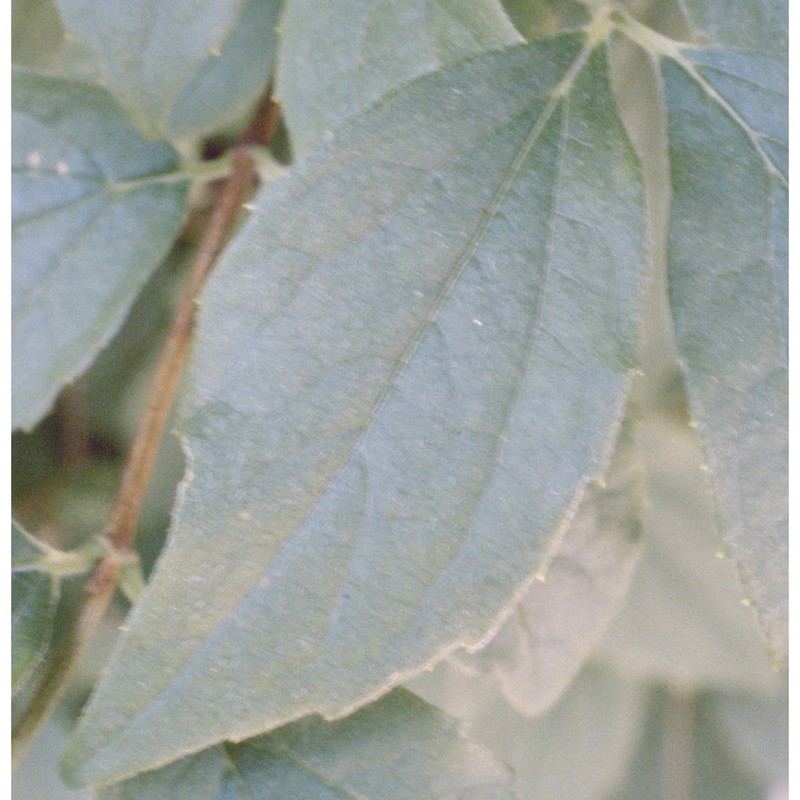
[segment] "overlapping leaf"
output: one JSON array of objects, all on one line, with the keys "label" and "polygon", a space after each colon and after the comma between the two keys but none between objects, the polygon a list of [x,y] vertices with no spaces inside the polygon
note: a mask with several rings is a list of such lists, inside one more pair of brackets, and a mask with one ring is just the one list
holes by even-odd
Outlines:
[{"label": "overlapping leaf", "polygon": [[[58,595],[58,582],[48,574],[35,571],[15,571],[12,575],[12,615],[11,638],[12,674],[12,695],[16,694],[25,688],[48,650],[53,632],[53,623]],[[38,552],[23,529],[12,522],[12,565],[21,568],[28,564]]]},{"label": "overlapping leaf", "polygon": [[338,0],[322,4],[312,0],[286,0],[281,23],[281,46],[279,56],[277,94],[283,105],[295,156],[303,156],[344,121],[374,102],[392,88],[423,74],[472,54],[520,42],[520,37],[507,18],[498,0],[411,0],[399,4],[382,0]]},{"label": "overlapping leaf", "polygon": [[719,558],[721,543],[714,525],[713,507],[706,493],[701,469],[702,455],[696,438],[684,421],[657,415],[639,423],[635,437],[646,472],[647,503],[643,515],[644,554],[625,605],[608,632],[596,656],[617,669],[643,679],[666,682],[687,694],[711,688],[763,691],[775,681],[752,612],[739,603],[740,591],[731,560]]},{"label": "overlapping leaf", "polygon": [[512,800],[510,773],[485,748],[463,737],[457,724],[409,693],[399,690],[345,720],[330,724],[315,717],[295,723],[274,733],[237,744],[224,744],[98,792],[101,800],[239,800],[273,797],[283,800],[339,800],[347,798],[366,800],[467,800],[476,796],[484,800]]},{"label": "overlapping leaf", "polygon": [[30,427],[45,414],[62,385],[76,377],[117,330],[136,295],[172,243],[182,221],[186,181],[167,183],[146,180],[151,176],[173,170],[177,164],[177,155],[167,144],[146,142],[131,127],[108,93],[78,82],[65,81],[18,69],[13,78],[12,345],[13,389],[13,427]]},{"label": "overlapping leaf", "polygon": [[274,28],[280,4],[279,0],[182,0],[166,3],[155,0],[133,3],[120,0],[98,4],[89,0],[57,0],[64,22],[73,37],[90,52],[101,80],[127,110],[141,131],[150,137],[171,139],[210,132],[236,119],[263,91],[271,69],[276,38]]},{"label": "overlapping leaf", "polygon": [[93,782],[115,780],[225,739],[251,736],[313,711],[342,716],[456,646],[479,644],[540,561],[583,480],[601,470],[633,358],[642,249],[642,198],[637,167],[612,105],[602,47],[580,68],[580,37],[568,37],[491,54],[416,81],[352,123],[337,139],[264,194],[207,288],[183,429],[192,468],[169,545],[70,747],[67,763],[73,779]]},{"label": "overlapping leaf", "polygon": [[580,507],[569,527],[556,542],[545,569],[532,583],[512,614],[487,646],[472,656],[458,652],[453,656],[462,666],[497,676],[505,700],[523,715],[536,716],[552,706],[577,675],[626,599],[641,552],[639,537],[642,499],[642,474],[629,424],[625,423],[607,474],[587,488]]},{"label": "overlapping leaf", "polygon": [[532,718],[504,699],[496,683],[485,676],[467,671],[452,664],[440,664],[429,674],[422,675],[412,682],[412,688],[428,701],[468,723],[471,734],[511,766],[514,774],[513,788],[524,800],[600,800],[624,778],[642,732],[647,704],[647,686],[591,665],[584,669],[552,708],[540,716]]},{"label": "overlapping leaf", "polygon": [[736,4],[736,10],[699,0],[689,3],[690,18],[711,41],[707,48],[686,51],[684,60],[663,62],[668,115],[672,200],[668,254],[670,290],[678,346],[684,360],[691,406],[704,440],[721,528],[742,569],[747,592],[756,605],[778,662],[785,660],[787,649],[788,544],[787,533],[787,130],[786,3],[753,1]]}]

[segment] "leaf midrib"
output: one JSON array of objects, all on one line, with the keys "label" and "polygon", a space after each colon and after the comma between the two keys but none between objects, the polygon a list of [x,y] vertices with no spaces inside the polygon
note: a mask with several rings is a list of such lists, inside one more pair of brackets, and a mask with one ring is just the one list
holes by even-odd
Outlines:
[{"label": "leaf midrib", "polygon": [[[411,361],[425,334],[472,257],[526,160],[557,107],[564,99],[571,85],[581,71],[591,50],[584,47],[577,54],[560,83],[549,93],[548,100],[513,159],[491,201],[481,214],[480,219],[440,290],[428,308],[414,335],[395,364],[358,433],[349,446],[349,452],[342,456],[341,462],[332,475],[327,485],[329,487],[352,461],[354,453],[361,448],[363,440],[392,391],[399,377]],[[197,644],[193,652],[187,655],[181,667],[167,677],[167,682],[137,711],[130,717],[126,728],[132,727],[136,719],[146,714],[158,700],[168,692],[192,664],[195,656],[206,644],[209,639],[225,626],[255,587],[249,586],[237,602],[233,612],[217,623]],[[302,527],[313,513],[327,490],[325,489],[312,499],[306,512],[295,527],[294,532]],[[309,707],[300,709],[277,724],[288,723],[316,710],[316,703]],[[265,732],[263,725],[256,730],[241,730],[237,733],[243,738]],[[110,734],[102,751],[111,747],[119,734]],[[513,117],[500,124],[501,129],[509,124]],[[293,539],[291,533],[287,538],[287,543]]]}]

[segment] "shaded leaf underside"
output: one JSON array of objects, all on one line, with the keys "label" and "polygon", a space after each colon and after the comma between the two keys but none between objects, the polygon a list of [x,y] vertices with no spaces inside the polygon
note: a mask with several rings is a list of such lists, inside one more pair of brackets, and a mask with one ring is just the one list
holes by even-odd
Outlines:
[{"label": "shaded leaf underside", "polygon": [[191,468],[171,542],[71,745],[67,761],[73,779],[107,782],[223,740],[249,736],[311,712],[342,716],[458,645],[478,645],[535,568],[582,481],[601,470],[633,360],[642,252],[642,203],[639,176],[610,97],[602,47],[592,55],[565,96],[551,96],[579,53],[580,37],[567,37],[487,55],[413,83],[347,127],[337,139],[264,194],[208,286],[183,426]]}]

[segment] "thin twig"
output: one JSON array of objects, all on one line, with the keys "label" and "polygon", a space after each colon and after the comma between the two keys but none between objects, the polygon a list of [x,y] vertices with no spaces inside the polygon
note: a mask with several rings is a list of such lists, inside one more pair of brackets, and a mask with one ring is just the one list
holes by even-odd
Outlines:
[{"label": "thin twig", "polygon": [[80,608],[65,638],[61,643],[23,716],[12,732],[12,770],[16,768],[41,727],[50,715],[75,675],[79,662],[98,630],[112,598],[123,562],[118,556],[108,555],[98,563],[86,585]]},{"label": "thin twig", "polygon": [[112,599],[124,563],[130,557],[142,503],[170,410],[173,404],[190,346],[195,320],[198,294],[234,227],[242,205],[256,182],[255,164],[249,150],[252,145],[265,143],[276,127],[279,109],[267,92],[239,145],[235,148],[232,171],[219,195],[210,220],[198,248],[188,281],[159,360],[139,425],[104,533],[110,551],[96,566],[86,585],[82,602],[71,628],[51,661],[34,697],[12,734],[13,762],[15,767],[39,729],[52,712],[74,676],[79,662],[97,632]]},{"label": "thin twig", "polygon": [[190,276],[158,364],[149,392],[143,414],[105,531],[106,536],[115,549],[124,551],[131,549],[144,496],[169,412],[172,406],[189,350],[195,320],[197,295],[227,239],[228,234],[237,217],[241,206],[252,187],[255,176],[254,163],[246,147],[240,146],[235,151],[232,172],[220,196],[197,252]]}]

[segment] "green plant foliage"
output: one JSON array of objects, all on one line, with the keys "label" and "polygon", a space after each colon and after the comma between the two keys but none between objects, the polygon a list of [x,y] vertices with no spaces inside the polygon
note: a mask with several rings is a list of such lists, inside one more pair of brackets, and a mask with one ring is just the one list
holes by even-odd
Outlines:
[{"label": "green plant foliage", "polygon": [[747,590],[758,609],[778,662],[787,658],[788,581],[787,500],[786,464],[788,459],[787,300],[787,102],[785,34],[777,32],[786,16],[786,3],[773,3],[766,14],[762,2],[739,3],[742,18],[720,13],[716,4],[698,3],[700,22],[713,37],[713,48],[687,53],[687,64],[664,63],[664,88],[668,112],[672,197],[668,256],[670,292],[678,346],[684,360],[692,413],[700,425],[714,487],[720,527],[741,566]]},{"label": "green plant foliage", "polygon": [[44,69],[49,64],[63,39],[63,28],[53,0],[12,0],[11,6],[12,50],[12,59],[15,64]]},{"label": "green plant foliage", "polygon": [[12,695],[17,695],[29,682],[47,653],[53,633],[53,626],[58,596],[58,581],[46,573],[25,570],[39,552],[29,535],[17,523],[12,523],[12,565],[21,571],[12,573],[12,604],[11,651]]},{"label": "green plant foliage", "polygon": [[[411,684],[413,689],[430,702],[467,722],[473,735],[486,744],[513,769],[515,790],[519,797],[540,800],[559,800],[567,796],[575,800],[595,800],[602,798],[624,778],[640,737],[647,708],[647,691],[644,686],[592,665],[582,671],[555,705],[542,714],[528,715],[520,705],[506,700],[497,683],[457,663],[438,665],[431,674],[422,675]],[[526,685],[523,678],[520,689]]]},{"label": "green plant foliage", "polygon": [[169,139],[211,133],[239,119],[246,114],[263,91],[272,70],[277,42],[276,22],[280,8],[280,0],[250,0],[244,4],[238,21],[224,41],[199,67],[189,81],[175,97],[166,120],[165,131]]},{"label": "green plant foliage", "polygon": [[400,4],[386,1],[338,0],[321,4],[313,0],[286,0],[281,26],[281,45],[277,71],[277,95],[284,105],[295,156],[303,156],[324,138],[331,135],[345,119],[364,109],[392,89],[409,80],[475,53],[517,43],[521,40],[497,0],[409,0]]},{"label": "green plant foliage", "polygon": [[[116,593],[64,699],[14,777],[19,798],[63,800],[74,795],[54,774],[57,749],[66,782],[105,800],[246,800],[332,798],[371,800],[762,800],[786,795],[787,525],[787,0],[173,0],[13,0],[13,515],[47,544],[12,523],[12,688],[15,759],[59,683],[61,656],[91,628],[92,590],[121,568]],[[215,234],[223,251],[196,303],[190,356],[174,420],[142,502],[133,554],[112,545],[123,464],[147,470],[146,448],[132,447],[154,371],[195,256],[216,253]],[[268,146],[261,144],[250,117],[271,86],[284,116]],[[226,210],[225,171],[244,181],[244,148],[260,176],[255,193]]]},{"label": "green plant foliage", "polygon": [[642,517],[645,551],[625,606],[610,628],[597,656],[640,679],[659,678],[686,693],[713,687],[762,691],[771,685],[773,677],[751,610],[740,605],[741,590],[730,560],[723,557],[722,544],[714,525],[713,507],[705,490],[702,454],[690,428],[680,420],[657,414],[637,424],[636,441],[646,473],[646,503]]},{"label": "green plant foliage", "polygon": [[351,797],[366,800],[445,800],[453,797],[489,800],[513,800],[510,773],[496,761],[489,751],[464,737],[458,725],[408,692],[398,690],[342,721],[329,723],[314,717],[292,724],[274,733],[237,744],[222,745],[181,760],[169,766],[100,791],[98,800],[249,800],[253,798],[279,797],[283,800],[338,800]]},{"label": "green plant foliage", "polygon": [[552,551],[511,615],[488,644],[473,656],[455,654],[462,668],[481,671],[498,679],[504,699],[526,716],[536,716],[550,708],[578,673],[627,597],[633,575],[641,554],[640,523],[643,500],[641,467],[628,419],[624,425],[607,473],[601,481],[588,486],[577,512],[566,530],[555,539]]},{"label": "green plant foliage", "polygon": [[199,3],[186,0],[166,4],[155,0],[137,3],[119,2],[94,3],[89,0],[57,0],[64,24],[73,37],[88,50],[95,63],[99,81],[109,89],[130,114],[140,130],[148,136],[172,139],[190,134],[205,133],[223,125],[240,115],[261,93],[271,66],[275,18],[279,0],[205,0]]},{"label": "green plant foliage", "polygon": [[12,427],[31,427],[47,412],[59,389],[85,369],[118,328],[141,287],[174,241],[184,214],[186,180],[165,184],[148,178],[177,169],[177,155],[166,143],[150,143],[140,138],[105,91],[80,83],[62,80],[29,71],[15,70],[12,97],[13,149],[12,153],[13,187],[12,245],[15,266],[12,283],[13,365]]},{"label": "green plant foliage", "polygon": [[703,699],[703,712],[713,725],[719,738],[728,743],[742,767],[750,776],[752,781],[760,785],[779,786],[788,774],[789,751],[786,739],[789,709],[788,696],[788,685],[784,684],[782,691],[777,691],[769,695],[711,695]]},{"label": "green plant foliage", "polygon": [[[74,739],[69,759],[76,777],[107,780],[152,765],[157,757],[255,733],[313,711],[339,716],[459,645],[477,645],[543,556],[556,526],[586,474],[600,471],[632,363],[642,247],[641,187],[633,158],[614,112],[601,48],[584,63],[578,37],[492,54],[414,83],[353,123],[335,142],[262,197],[207,288],[184,426],[193,475],[185,490],[180,518],[151,587],[131,619],[130,630]],[[209,715],[185,698],[229,694],[224,713]],[[138,722],[154,719],[167,726],[157,741]],[[566,76],[571,82],[559,96],[550,93]]]}]

